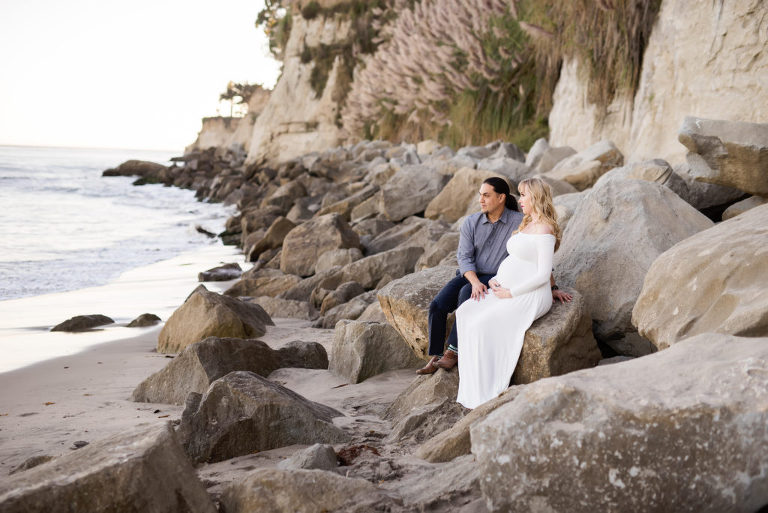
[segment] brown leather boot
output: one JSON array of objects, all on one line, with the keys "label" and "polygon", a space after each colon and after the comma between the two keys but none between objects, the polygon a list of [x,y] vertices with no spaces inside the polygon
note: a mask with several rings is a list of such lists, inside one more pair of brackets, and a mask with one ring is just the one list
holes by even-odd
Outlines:
[{"label": "brown leather boot", "polygon": [[437,367],[445,369],[450,369],[457,365],[458,357],[457,353],[451,350],[446,350],[442,358],[436,362]]},{"label": "brown leather boot", "polygon": [[422,368],[416,371],[417,374],[422,375],[432,374],[438,370],[437,364],[438,356],[432,356],[428,363]]}]

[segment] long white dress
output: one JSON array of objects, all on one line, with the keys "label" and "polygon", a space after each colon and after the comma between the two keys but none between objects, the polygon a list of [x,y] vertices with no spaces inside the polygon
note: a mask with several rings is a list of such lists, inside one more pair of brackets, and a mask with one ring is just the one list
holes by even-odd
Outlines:
[{"label": "long white dress", "polygon": [[510,237],[507,243],[508,256],[502,262],[495,277],[502,287],[510,289],[513,298],[498,299],[491,291],[481,300],[467,300],[457,309],[456,314],[459,353],[459,387],[457,401],[468,408],[475,408],[485,402],[494,398],[508,387],[521,351],[526,331],[536,319],[548,312],[552,305],[552,296],[549,281],[551,275],[555,241],[555,236],[550,234],[529,234],[520,232]]}]

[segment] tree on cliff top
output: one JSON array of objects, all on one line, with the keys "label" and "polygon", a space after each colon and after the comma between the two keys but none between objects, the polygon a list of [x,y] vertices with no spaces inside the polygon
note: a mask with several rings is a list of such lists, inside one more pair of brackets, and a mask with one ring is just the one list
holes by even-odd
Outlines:
[{"label": "tree on cliff top", "polygon": [[227,85],[225,92],[221,93],[219,99],[221,101],[230,101],[230,117],[232,117],[235,104],[241,105],[243,104],[247,104],[254,93],[259,90],[263,89],[263,86],[259,84],[237,83],[230,81]]}]

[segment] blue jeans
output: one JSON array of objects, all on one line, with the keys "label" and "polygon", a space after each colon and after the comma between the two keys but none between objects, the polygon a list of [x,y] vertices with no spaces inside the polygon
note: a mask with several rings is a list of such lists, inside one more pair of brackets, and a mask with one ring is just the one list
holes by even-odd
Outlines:
[{"label": "blue jeans", "polygon": [[[457,309],[460,305],[471,297],[472,289],[471,283],[461,275],[457,275],[444,286],[430,304],[428,317],[429,339],[429,356],[443,354],[446,337],[447,316]],[[454,323],[447,340],[448,345],[458,347],[456,324]],[[479,280],[487,286],[493,275],[489,274],[477,274]]]}]

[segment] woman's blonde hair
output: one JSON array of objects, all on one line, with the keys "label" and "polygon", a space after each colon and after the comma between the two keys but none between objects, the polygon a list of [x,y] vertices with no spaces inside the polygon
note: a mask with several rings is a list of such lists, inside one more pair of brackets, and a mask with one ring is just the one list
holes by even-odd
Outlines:
[{"label": "woman's blonde hair", "polygon": [[[562,233],[557,221],[557,215],[553,204],[550,186],[543,180],[537,177],[533,177],[521,181],[518,185],[518,192],[524,185],[527,190],[529,198],[529,204],[533,214],[542,222],[550,225],[556,238],[555,251],[559,248]],[[533,221],[533,217],[530,213],[525,215],[516,232],[522,231],[529,224]]]}]

